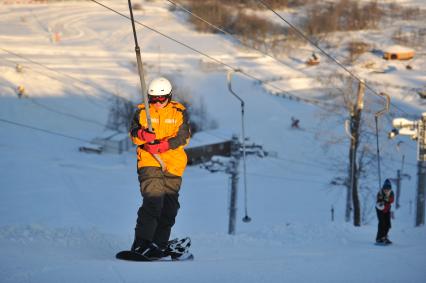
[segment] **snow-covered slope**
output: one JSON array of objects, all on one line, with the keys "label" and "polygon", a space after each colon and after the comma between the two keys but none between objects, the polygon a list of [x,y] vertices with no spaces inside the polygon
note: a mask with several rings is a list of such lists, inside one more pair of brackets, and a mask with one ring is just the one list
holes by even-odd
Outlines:
[{"label": "snow-covered slope", "polygon": [[[393,177],[400,166],[401,153],[406,155],[405,171],[412,179],[404,179],[400,208],[395,214],[391,236],[396,244],[388,247],[373,246],[377,225],[373,208],[374,188],[366,205],[365,225],[358,229],[344,222],[345,189],[329,186],[330,180],[337,175],[337,159],[345,169],[348,144],[330,146],[327,152],[323,150],[324,136],[330,134],[344,136],[344,126],[333,121],[320,119],[324,114],[318,106],[267,94],[263,87],[242,76],[234,75],[233,88],[246,102],[246,136],[278,156],[265,158],[248,156],[248,211],[253,220],[249,225],[238,221],[235,236],[228,236],[229,177],[223,173],[212,173],[194,166],[186,170],[181,191],[181,207],[172,236],[191,236],[196,261],[183,263],[129,263],[115,260],[114,253],[131,245],[137,210],[141,201],[138,188],[133,151],[118,155],[80,153],[77,148],[101,133],[106,122],[111,98],[114,93],[137,101],[139,92],[130,22],[92,2],[72,2],[43,5],[0,5],[0,282],[220,282],[424,282],[426,275],[424,264],[426,258],[425,227],[414,228],[414,209],[416,178],[415,143],[405,139],[398,153],[394,141],[387,141],[382,131],[381,142],[385,153],[382,176]],[[139,37],[148,80],[160,74],[171,77],[195,101],[203,99],[210,117],[220,125],[212,139],[229,137],[229,133],[240,134],[240,104],[228,93],[225,68],[207,63],[209,59],[138,25]],[[284,59],[289,64],[285,66],[261,56],[254,58],[221,36],[195,33],[178,15],[169,12],[166,1],[149,1],[134,16],[143,23],[226,63],[264,79],[284,77],[275,85],[310,99],[310,88],[318,89],[322,85],[315,79],[321,70],[307,69],[301,60]],[[403,76],[402,71],[380,75],[376,82],[402,84],[410,78],[418,87],[425,83],[424,71],[418,70],[413,77]],[[426,109],[418,98],[394,95],[393,103],[417,116]],[[105,1],[107,5],[124,14],[128,14],[126,1]],[[24,84],[28,98],[18,99],[14,89]],[[238,220],[243,218],[243,189],[239,190]],[[301,130],[291,130],[291,116],[301,119]],[[370,99],[375,103],[370,109],[378,111],[380,99]],[[23,65],[23,74],[15,71],[16,63]],[[335,221],[331,222],[331,208],[335,209]],[[375,177],[369,186],[376,188],[377,181]],[[59,43],[53,36],[60,32]]]}]

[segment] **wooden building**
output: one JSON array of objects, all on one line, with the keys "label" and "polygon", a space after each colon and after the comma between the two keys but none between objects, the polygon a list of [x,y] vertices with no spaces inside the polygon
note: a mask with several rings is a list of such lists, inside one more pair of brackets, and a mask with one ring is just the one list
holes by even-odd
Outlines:
[{"label": "wooden building", "polygon": [[413,58],[415,54],[415,50],[402,46],[396,45],[388,47],[384,51],[383,58],[387,60],[409,60]]},{"label": "wooden building", "polygon": [[206,132],[199,132],[195,134],[191,139],[190,144],[185,148],[188,158],[188,165],[195,165],[203,163],[208,161],[214,156],[231,156],[231,148],[232,142],[231,138],[228,139],[220,137],[221,133],[216,133],[213,131],[208,131]]},{"label": "wooden building", "polygon": [[110,130],[106,130],[99,136],[94,139],[91,143],[101,146],[102,152],[111,153],[116,153],[120,154],[130,149],[132,145],[131,141],[129,137],[128,133],[122,133],[115,131]]}]

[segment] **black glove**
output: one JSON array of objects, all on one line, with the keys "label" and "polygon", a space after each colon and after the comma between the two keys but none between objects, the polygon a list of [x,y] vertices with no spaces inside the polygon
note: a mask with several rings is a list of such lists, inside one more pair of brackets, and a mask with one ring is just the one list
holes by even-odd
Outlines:
[{"label": "black glove", "polygon": [[130,135],[135,138],[138,137],[138,131],[142,129],[143,128],[139,125],[136,126],[130,129]]}]

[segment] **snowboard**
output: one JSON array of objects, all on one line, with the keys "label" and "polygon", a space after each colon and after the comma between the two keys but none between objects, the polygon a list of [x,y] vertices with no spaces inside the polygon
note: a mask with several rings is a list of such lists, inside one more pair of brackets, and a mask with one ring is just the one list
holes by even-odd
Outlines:
[{"label": "snowboard", "polygon": [[181,261],[189,261],[194,260],[194,255],[190,253],[189,252],[184,254],[180,257],[178,258],[174,258],[170,256],[169,256],[162,258],[153,260],[148,258],[141,254],[128,250],[124,250],[116,254],[116,258],[122,260],[130,261],[143,262],[160,262]]},{"label": "snowboard", "polygon": [[391,243],[381,243],[375,242],[374,244],[377,246],[389,246],[393,244]]},{"label": "snowboard", "polygon": [[144,262],[153,261],[188,261],[194,259],[194,255],[188,251],[191,244],[191,240],[188,236],[184,238],[180,239],[177,238],[169,241],[165,250],[165,257],[158,259],[151,259],[147,257],[140,253],[135,252],[130,250],[125,250],[121,251],[116,254],[116,258],[121,260],[134,261]]}]

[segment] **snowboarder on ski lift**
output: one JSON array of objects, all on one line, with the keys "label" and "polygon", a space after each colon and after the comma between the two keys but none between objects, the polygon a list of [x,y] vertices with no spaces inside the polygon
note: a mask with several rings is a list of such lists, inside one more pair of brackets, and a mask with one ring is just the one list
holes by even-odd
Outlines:
[{"label": "snowboarder on ski lift", "polygon": [[17,88],[17,94],[18,98],[23,98],[21,97],[25,96],[26,92],[25,87],[23,85],[19,85]]},{"label": "snowboarder on ski lift", "polygon": [[388,237],[388,233],[391,227],[391,205],[394,201],[394,192],[393,194],[391,183],[389,179],[386,179],[382,187],[379,191],[377,195],[376,205],[376,209],[378,220],[378,230],[376,238],[376,244],[392,244]]},{"label": "snowboarder on ski lift", "polygon": [[306,64],[311,65],[316,65],[320,63],[320,59],[318,55],[314,52],[313,52],[311,56],[307,61]]},{"label": "snowboarder on ski lift", "polygon": [[[134,241],[130,250],[144,255],[148,259],[155,260],[168,255],[166,250],[172,227],[180,205],[178,200],[182,177],[187,164],[187,157],[183,147],[188,144],[190,137],[190,128],[185,107],[181,104],[172,100],[172,85],[165,77],[159,77],[150,83],[148,89],[149,111],[151,118],[153,132],[149,131],[144,104],[139,104],[130,125],[130,135],[133,143],[137,145],[137,170],[143,202],[137,213]],[[157,154],[164,163],[167,170],[163,171],[159,163],[152,155]]]},{"label": "snowboarder on ski lift", "polygon": [[291,117],[291,128],[299,129],[300,128],[299,124],[300,120],[294,117]]}]

